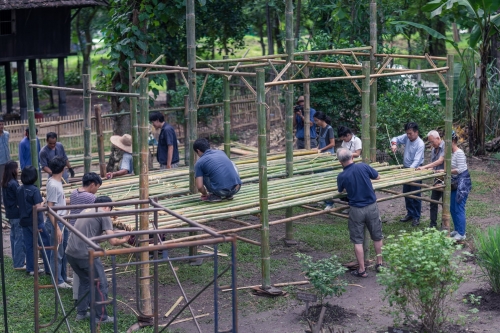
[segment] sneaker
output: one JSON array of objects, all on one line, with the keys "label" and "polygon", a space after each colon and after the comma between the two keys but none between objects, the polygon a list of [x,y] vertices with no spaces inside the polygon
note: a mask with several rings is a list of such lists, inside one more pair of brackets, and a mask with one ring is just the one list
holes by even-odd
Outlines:
[{"label": "sneaker", "polygon": [[73,283],[73,278],[69,277],[68,276],[65,280],[65,282],[69,284]]},{"label": "sneaker", "polygon": [[14,270],[18,270],[22,271],[26,270],[26,265],[25,265],[21,267],[14,267]]},{"label": "sneaker", "polygon": [[464,236],[461,236],[461,235],[457,233],[453,238],[456,240],[454,241],[464,241],[466,238],[465,234]]},{"label": "sneaker", "polygon": [[114,317],[110,316],[106,316],[108,317],[105,319],[96,318],[96,323],[114,323]]},{"label": "sneaker", "polygon": [[72,286],[71,285],[66,283],[67,282],[62,282],[64,283],[58,284],[58,288],[61,289],[72,289]]},{"label": "sneaker", "polygon": [[[39,274],[43,274],[45,272],[44,269],[39,269],[38,272]],[[31,275],[29,276],[34,276],[34,272],[32,270],[31,272],[27,272],[27,274]]]},{"label": "sneaker", "polygon": [[457,235],[458,234],[457,231],[453,231],[450,233],[450,237],[453,237]]},{"label": "sneaker", "polygon": [[209,194],[206,199],[206,201],[211,202],[220,202],[222,201],[221,197],[218,196],[213,194]]},{"label": "sneaker", "polygon": [[333,209],[333,205],[328,204],[328,205],[325,206],[324,210],[327,211]]},{"label": "sneaker", "polygon": [[402,222],[407,222],[412,220],[414,218],[408,215],[406,215],[406,216],[400,219],[399,221]]},{"label": "sneaker", "polygon": [[85,315],[79,314],[78,313],[75,319],[77,321],[86,320],[84,319],[89,319],[90,317],[90,312],[86,312],[86,314]]}]

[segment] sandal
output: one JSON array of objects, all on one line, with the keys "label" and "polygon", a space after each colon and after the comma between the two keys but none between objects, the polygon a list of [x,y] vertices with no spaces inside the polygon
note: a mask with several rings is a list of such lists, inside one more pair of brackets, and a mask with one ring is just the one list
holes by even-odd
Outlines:
[{"label": "sandal", "polygon": [[368,273],[367,275],[366,270],[362,272],[357,271],[359,270],[355,270],[350,272],[351,274],[352,275],[360,278],[364,278],[368,277]]},{"label": "sandal", "polygon": [[382,271],[381,268],[385,268],[385,265],[383,264],[376,264],[375,267],[376,272],[379,273]]}]

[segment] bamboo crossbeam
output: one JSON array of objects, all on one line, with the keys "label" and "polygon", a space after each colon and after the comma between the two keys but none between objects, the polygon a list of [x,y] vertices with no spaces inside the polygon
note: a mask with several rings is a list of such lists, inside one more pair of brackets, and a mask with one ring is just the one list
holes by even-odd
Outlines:
[{"label": "bamboo crossbeam", "polygon": [[354,51],[371,50],[371,46],[365,46],[363,47],[348,48],[342,49],[324,50],[314,51],[296,52],[295,51],[294,56],[308,55],[316,55],[323,54],[321,55],[328,54],[335,54],[339,52],[349,52]]},{"label": "bamboo crossbeam", "polygon": [[270,82],[265,84],[266,87],[271,86],[286,85],[290,84],[309,83],[315,82],[334,81],[345,80],[362,79],[365,77],[361,75],[356,75],[358,76],[342,77],[332,77],[316,78],[304,79],[292,80],[288,80],[276,82]]},{"label": "bamboo crossbeam", "polygon": [[[151,69],[151,67],[148,67],[144,72],[140,73],[140,75],[130,84],[133,86],[137,86],[142,78],[144,78],[148,73]],[[156,64],[165,56],[162,54],[156,58],[151,64]]]},{"label": "bamboo crossbeam", "polygon": [[[155,75],[168,74],[179,73],[182,71],[178,70],[166,70],[162,71],[151,71],[146,73],[145,75],[150,76]],[[137,72],[139,75],[145,72]]]},{"label": "bamboo crossbeam", "polygon": [[392,194],[395,194],[392,196],[380,199],[380,201],[385,201],[390,200],[401,197],[408,197],[414,199],[428,202],[437,204],[442,205],[442,202],[418,196],[412,195],[428,191],[430,191],[434,189],[441,189],[445,187],[443,186],[436,186],[438,187],[426,188],[422,189],[404,193],[399,192],[386,189],[381,189],[380,191]]},{"label": "bamboo crossbeam", "polygon": [[[346,76],[351,77],[351,75],[339,60],[338,63],[342,69]],[[361,89],[358,84],[357,84],[355,80],[351,80],[351,82],[355,87],[358,91],[360,93],[361,93]]]},{"label": "bamboo crossbeam", "polygon": [[[447,87],[446,81],[442,74],[438,72],[437,74],[442,83],[446,89],[447,91],[448,89],[448,85]],[[426,52],[425,57],[430,65],[434,68],[437,68],[436,64],[435,64],[427,53]]]},{"label": "bamboo crossbeam", "polygon": [[[417,59],[424,59],[425,61],[426,57],[424,56],[411,55],[395,54],[378,54],[378,53],[374,55],[377,57],[385,57],[389,56],[393,58],[398,58]],[[434,60],[439,60],[446,61],[447,59],[446,57],[432,56],[429,57]],[[365,54],[368,55],[370,54]]]},{"label": "bamboo crossbeam", "polygon": [[[241,63],[242,62],[238,62],[236,66],[234,66],[233,71],[234,72],[236,72],[239,67],[240,67]],[[243,58],[245,58],[249,52],[250,50],[250,48],[249,47],[242,57]],[[229,80],[231,80],[232,76],[231,74],[229,77],[226,78]],[[224,59],[228,59],[230,57],[226,56],[225,55]],[[228,67],[224,69],[226,70],[229,70],[229,66]],[[225,67],[226,67],[226,63],[228,65],[226,62]]]},{"label": "bamboo crossbeam", "polygon": [[76,92],[82,93],[83,91],[83,89],[75,88],[62,87],[54,86],[43,85],[35,84],[30,84],[29,87],[32,88],[44,89],[53,90],[63,91]]},{"label": "bamboo crossbeam", "polygon": [[388,73],[374,74],[370,76],[372,77],[377,77],[375,78],[383,77],[412,74],[427,73],[432,73],[445,72],[450,68],[448,67],[441,67],[439,68],[432,69],[416,70],[411,70],[403,72],[397,73]]},{"label": "bamboo crossbeam", "polygon": [[137,93],[130,93],[116,92],[104,91],[92,90],[88,90],[89,93],[98,95],[115,96],[130,97],[134,97],[139,98],[140,95]]},{"label": "bamboo crossbeam", "polygon": [[287,57],[287,54],[279,54],[275,55],[271,55],[254,57],[244,58],[234,58],[219,60],[207,60],[197,61],[196,63],[197,65],[212,64],[222,64],[228,62],[232,63],[237,62],[250,62],[258,60],[263,60],[279,58],[283,58]]},{"label": "bamboo crossbeam", "polygon": [[188,67],[172,66],[164,65],[150,64],[136,63],[132,66],[136,67],[151,68],[167,69],[172,70],[184,71],[188,71]]},{"label": "bamboo crossbeam", "polygon": [[255,73],[247,72],[243,72],[221,71],[217,70],[201,69],[194,69],[193,72],[198,73],[203,73],[221,75],[225,75],[244,76],[255,77],[256,75]]}]

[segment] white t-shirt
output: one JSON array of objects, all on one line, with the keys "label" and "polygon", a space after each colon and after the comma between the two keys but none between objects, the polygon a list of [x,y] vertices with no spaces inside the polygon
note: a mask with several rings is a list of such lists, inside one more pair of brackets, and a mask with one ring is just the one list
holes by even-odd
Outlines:
[{"label": "white t-shirt", "polygon": [[362,143],[361,139],[360,139],[354,135],[352,135],[352,137],[350,141],[348,142],[342,141],[342,145],[341,143],[342,148],[345,148],[349,150],[354,153],[357,150],[362,149]]},{"label": "white t-shirt", "polygon": [[[48,179],[46,186],[47,198],[47,202],[51,202],[54,203],[54,206],[66,206],[64,191],[62,186],[62,182],[54,180],[52,177]],[[58,210],[57,213],[62,216],[67,214],[67,210]]]}]

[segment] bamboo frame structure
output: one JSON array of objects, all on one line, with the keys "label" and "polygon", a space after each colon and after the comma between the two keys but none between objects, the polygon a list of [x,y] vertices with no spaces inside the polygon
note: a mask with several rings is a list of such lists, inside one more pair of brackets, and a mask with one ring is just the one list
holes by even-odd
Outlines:
[{"label": "bamboo frame structure", "polygon": [[362,131],[362,146],[363,144],[362,157],[364,163],[369,163],[370,159],[370,150],[368,149],[370,146],[370,82],[370,61],[363,61],[362,66],[362,73],[364,77],[362,84],[362,90],[361,94],[362,100],[361,125]]},{"label": "bamboo frame structure", "polygon": [[194,166],[196,159],[196,155],[192,151],[193,144],[197,137],[197,124],[198,120],[197,113],[196,97],[197,93],[196,78],[195,69],[196,71],[196,49],[195,26],[195,7],[194,0],[186,0],[186,23],[187,45],[188,84],[189,95],[188,99],[189,107],[189,121],[188,125],[189,131],[189,161],[190,175],[189,179],[190,183],[190,189],[191,193],[196,193],[195,175]]},{"label": "bamboo frame structure", "polygon": [[83,92],[83,106],[84,110],[83,115],[84,139],[84,172],[85,174],[90,172],[92,156],[91,158],[91,96],[89,92],[91,88],[90,79],[90,74],[82,74],[82,81],[84,89]]},{"label": "bamboo frame structure", "polygon": [[450,212],[451,184],[451,165],[452,143],[451,137],[453,116],[453,105],[454,73],[453,69],[454,63],[454,55],[448,55],[447,60],[447,64],[449,68],[447,75],[447,83],[448,89],[446,93],[445,120],[445,173],[446,171],[445,182],[446,186],[443,195],[442,223],[444,228],[450,233],[450,224],[451,216]]},{"label": "bamboo frame structure", "polygon": [[104,148],[104,139],[102,127],[101,109],[101,105],[99,104],[94,106],[94,110],[96,122],[96,131],[98,151],[99,165],[100,175],[103,179],[106,175],[106,166]]},{"label": "bamboo frame structure", "polygon": [[[30,71],[27,71],[25,74],[26,85],[27,107],[27,112],[29,123],[29,136],[30,144],[31,162],[34,167],[38,170],[40,175],[39,166],[39,159],[37,145],[34,109],[33,96],[32,79],[32,75]],[[39,176],[36,182],[36,185],[39,189],[41,186],[41,180]]]},{"label": "bamboo frame structure", "polygon": [[[134,175],[139,175],[140,168],[139,147],[139,131],[137,109],[137,99],[131,98],[129,103],[130,115],[130,119],[132,126],[132,132],[131,130],[132,138],[132,152],[134,171]],[[135,60],[131,60],[129,63],[129,83],[136,81],[136,73]],[[136,85],[129,84],[129,93],[137,93],[137,89]]]},{"label": "bamboo frame structure", "polygon": [[[304,97],[304,137],[305,149],[310,149],[311,145],[310,130],[305,130],[310,128],[310,88],[309,83],[303,83]],[[306,65],[304,65],[303,70],[304,76],[309,79],[309,67]],[[306,61],[309,61],[309,55],[307,54],[303,56]]]},{"label": "bamboo frame structure", "polygon": [[[370,158],[371,162],[376,162],[377,130],[377,103],[378,87],[378,83],[376,78],[371,80],[370,93]],[[377,51],[377,5],[376,0],[371,0],[370,5],[370,66],[373,75],[376,71],[377,61],[375,54]],[[386,64],[381,67],[381,69],[384,69]]]},{"label": "bamboo frame structure", "polygon": [[[140,166],[139,189],[139,200],[145,200],[149,198],[149,184],[148,171],[149,151],[148,143],[149,123],[149,105],[148,82],[147,78],[140,79],[140,85],[139,89],[140,93],[139,102],[141,110],[140,115],[140,129],[139,127],[140,138],[139,142],[140,146]],[[144,314],[152,314],[153,312],[151,301],[149,273],[150,266],[147,262],[140,266],[140,274],[141,278],[140,285],[140,297],[138,307]],[[149,214],[145,212],[139,215],[141,230],[149,230]],[[138,239],[145,241],[141,243],[141,246],[149,246],[148,241],[149,235],[143,235]],[[141,252],[140,257],[141,261],[146,262],[149,260],[149,252]],[[141,209],[147,209],[149,204],[141,204]]]},{"label": "bamboo frame structure", "polygon": [[[230,104],[230,86],[229,82],[230,78],[227,76],[223,76],[223,98],[224,120],[224,125],[223,123],[224,131],[224,151],[229,158],[231,154],[230,149],[230,143],[231,139],[230,135],[231,131],[230,127],[231,123]],[[224,71],[229,71],[229,63],[224,63]],[[229,56],[225,56],[223,58],[228,60]]]}]

